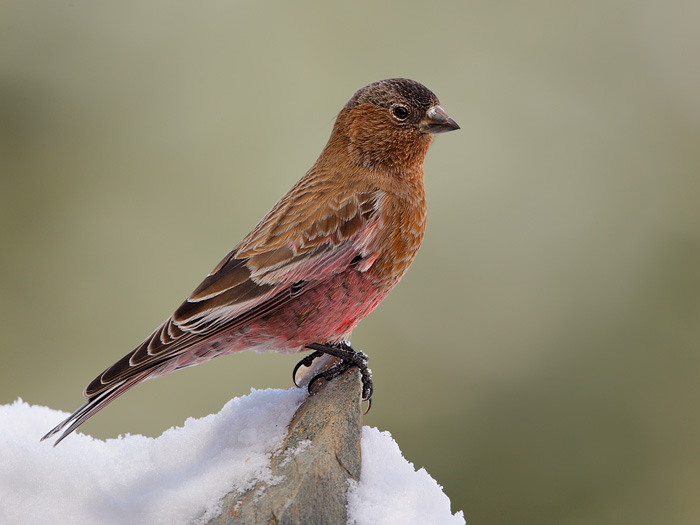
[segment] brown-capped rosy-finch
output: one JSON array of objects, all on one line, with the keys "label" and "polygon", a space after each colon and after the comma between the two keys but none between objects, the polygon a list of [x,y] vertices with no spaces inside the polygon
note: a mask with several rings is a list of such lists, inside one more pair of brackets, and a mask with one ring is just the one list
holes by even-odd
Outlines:
[{"label": "brown-capped rosy-finch", "polygon": [[408,269],[420,246],[427,221],[422,164],[434,134],[460,129],[458,125],[443,111],[435,94],[416,81],[399,78],[376,82],[357,91],[339,113],[328,142],[316,163],[282,198],[257,226],[221,261],[177,310],[135,349],[104,371],[85,388],[87,402],[42,439],[63,431],[56,444],[102,408],[140,382],[226,354],[247,350],[293,353],[309,348],[316,351],[299,363],[309,365],[313,357],[327,352],[344,360],[323,377],[329,379],[349,366],[358,366],[363,373],[363,398],[371,398],[371,384],[364,354],[354,352],[347,342],[354,327],[386,297]]}]

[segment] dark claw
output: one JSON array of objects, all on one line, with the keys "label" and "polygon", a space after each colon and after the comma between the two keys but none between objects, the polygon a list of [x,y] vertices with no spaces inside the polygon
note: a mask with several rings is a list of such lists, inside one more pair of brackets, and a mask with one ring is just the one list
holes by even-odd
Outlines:
[{"label": "dark claw", "polygon": [[309,383],[307,387],[310,393],[312,386],[317,380],[322,378],[329,381],[343,373],[352,366],[356,366],[360,370],[362,382],[362,399],[369,402],[367,410],[365,414],[371,409],[371,400],[373,393],[373,383],[370,370],[367,365],[368,356],[362,352],[356,352],[347,344],[342,342],[335,345],[327,344],[326,345],[314,343],[306,347],[315,351],[300,361],[295,367],[293,371],[293,376],[294,384],[298,386],[296,382],[296,371],[302,366],[310,366],[314,359],[324,354],[328,354],[340,358],[342,361],[338,364],[325,371],[314,376]]},{"label": "dark claw", "polygon": [[351,364],[344,361],[327,370],[318,374],[312,378],[308,385],[309,393],[311,390],[312,386],[317,380],[322,378],[329,381],[340,375],[350,368]]},{"label": "dark claw", "polygon": [[323,355],[323,352],[315,351],[304,358],[298,362],[295,366],[293,370],[293,382],[296,387],[300,387],[299,386],[296,381],[296,374],[298,370],[301,366],[309,367],[315,359]]}]

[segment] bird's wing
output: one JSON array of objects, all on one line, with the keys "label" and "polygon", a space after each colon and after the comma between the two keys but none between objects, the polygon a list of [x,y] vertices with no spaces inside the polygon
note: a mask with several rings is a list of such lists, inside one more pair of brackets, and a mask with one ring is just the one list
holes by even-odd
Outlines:
[{"label": "bird's wing", "polygon": [[195,345],[278,309],[292,299],[332,275],[343,271],[353,263],[365,271],[371,264],[371,257],[363,261],[379,220],[377,209],[379,197],[376,192],[337,194],[331,199],[325,199],[321,188],[295,188],[260,222],[247,238],[225,257],[166,322],[157,329],[140,345],[93,380],[85,390],[85,397],[92,398],[111,390],[148,370],[154,370],[167,361],[182,354]]},{"label": "bird's wing", "polygon": [[62,431],[55,446],[93,415],[141,381],[171,370],[172,361],[198,344],[277,309],[329,276],[343,271],[352,264],[361,271],[369,270],[374,260],[371,248],[380,219],[381,193],[375,190],[342,192],[302,178],[242,242],[224,258],[168,320],[153,332],[144,342],[97,377],[85,389],[86,403],[45,435],[44,440]]}]

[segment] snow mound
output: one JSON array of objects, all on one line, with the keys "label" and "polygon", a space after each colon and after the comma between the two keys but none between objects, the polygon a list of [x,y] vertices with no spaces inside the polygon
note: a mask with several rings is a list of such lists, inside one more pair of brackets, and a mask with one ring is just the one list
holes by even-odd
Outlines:
[{"label": "snow mound", "polygon": [[[103,441],[76,432],[54,449],[52,441],[39,442],[45,432],[69,414],[44,407],[30,405],[20,400],[0,407],[0,522],[30,524],[65,523],[118,524],[186,524],[206,521],[217,514],[219,500],[234,487],[244,491],[260,480],[272,482],[269,466],[270,456],[282,443],[292,416],[305,397],[304,389],[293,388],[288,390],[260,390],[228,402],[219,413],[196,419],[190,418],[180,427],[169,429],[157,438],[129,435]],[[465,523],[461,513],[451,515],[449,499],[424,469],[417,471],[402,456],[398,446],[388,434],[364,426],[362,441],[363,464],[360,483],[351,483],[349,494],[350,523],[357,524]]]}]

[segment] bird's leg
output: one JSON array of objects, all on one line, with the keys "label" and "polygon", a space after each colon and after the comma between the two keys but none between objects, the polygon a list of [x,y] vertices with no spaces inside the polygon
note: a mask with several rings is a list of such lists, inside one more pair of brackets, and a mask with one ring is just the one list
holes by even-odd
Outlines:
[{"label": "bird's leg", "polygon": [[314,382],[322,378],[329,381],[341,374],[352,366],[357,367],[360,371],[363,385],[362,396],[363,400],[369,400],[371,405],[371,399],[373,392],[373,383],[371,375],[371,371],[367,365],[368,356],[362,352],[356,352],[348,343],[343,342],[335,344],[323,344],[313,343],[306,347],[315,351],[298,363],[294,370],[295,375],[300,365],[309,366],[314,359],[324,354],[328,354],[340,358],[342,362],[329,369],[313,377],[308,385],[309,391]]}]

